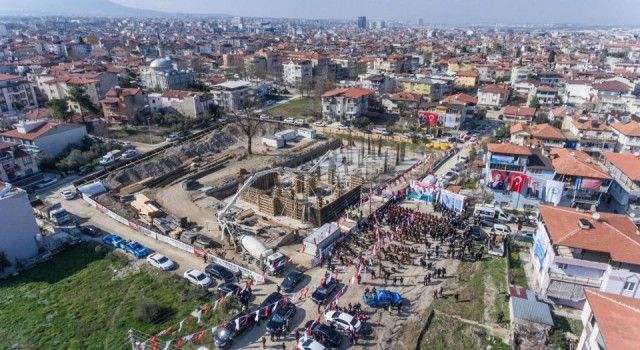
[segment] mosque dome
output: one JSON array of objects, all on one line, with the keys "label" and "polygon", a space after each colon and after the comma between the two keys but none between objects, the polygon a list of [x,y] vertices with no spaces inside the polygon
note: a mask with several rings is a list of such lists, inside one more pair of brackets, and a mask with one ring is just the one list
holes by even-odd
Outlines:
[{"label": "mosque dome", "polygon": [[168,70],[173,68],[173,63],[170,59],[166,58],[160,58],[153,60],[150,65],[150,67],[155,69],[162,70]]}]

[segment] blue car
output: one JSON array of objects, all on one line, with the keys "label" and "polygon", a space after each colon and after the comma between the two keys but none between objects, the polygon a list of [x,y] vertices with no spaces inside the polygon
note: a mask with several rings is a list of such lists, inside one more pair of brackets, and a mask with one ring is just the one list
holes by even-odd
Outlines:
[{"label": "blue car", "polygon": [[120,236],[112,234],[109,234],[102,237],[102,239],[103,243],[107,245],[115,248],[119,248],[122,242],[124,242],[124,241]]},{"label": "blue car", "polygon": [[395,306],[402,304],[402,298],[401,294],[387,290],[377,290],[375,291],[365,291],[363,298],[365,303],[370,306],[375,307],[386,307],[390,305]]},{"label": "blue car", "polygon": [[125,245],[124,250],[128,253],[139,259],[144,257],[149,254],[149,250],[145,247],[139,243],[134,241],[131,241]]}]

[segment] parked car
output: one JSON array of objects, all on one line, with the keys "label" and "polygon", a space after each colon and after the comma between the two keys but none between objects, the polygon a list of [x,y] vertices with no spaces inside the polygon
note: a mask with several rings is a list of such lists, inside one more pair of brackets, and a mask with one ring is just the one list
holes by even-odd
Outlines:
[{"label": "parked car", "polygon": [[318,127],[322,127],[327,126],[325,125],[327,124],[322,121],[317,121],[313,123],[313,125]]},{"label": "parked car", "polygon": [[336,348],[340,347],[342,340],[342,335],[335,329],[325,324],[316,322],[315,320],[309,320],[305,325],[305,329],[310,329],[313,336],[317,340],[324,345],[329,347]]},{"label": "parked car", "polygon": [[54,176],[46,176],[35,186],[39,189],[41,189],[52,185],[58,181],[58,178]]},{"label": "parked car", "polygon": [[[258,308],[258,309],[262,309],[267,306],[273,304],[278,301],[279,301],[283,298],[282,294],[277,292],[273,292],[263,300],[263,301]],[[266,318],[265,314],[261,312],[259,317],[263,319],[264,318]]]},{"label": "parked car", "polygon": [[242,288],[237,285],[233,283],[223,283],[217,287],[217,292],[218,290],[219,294],[223,294],[225,295],[230,293],[234,295],[238,294],[239,292]]},{"label": "parked car", "polygon": [[78,175],[83,176],[89,174],[93,169],[93,167],[91,166],[86,165],[80,167],[77,172]]},{"label": "parked car", "polygon": [[80,229],[81,233],[92,237],[97,237],[101,235],[102,234],[102,230],[94,226],[89,225],[87,226],[82,226]]},{"label": "parked car", "polygon": [[128,253],[139,259],[144,257],[148,255],[150,250],[138,242],[134,241],[131,241],[125,245],[124,250]]},{"label": "parked car", "polygon": [[284,119],[285,124],[286,123],[293,124],[295,121],[295,119],[291,117],[288,117]]},{"label": "parked car", "polygon": [[344,130],[346,131],[350,129],[349,127],[343,124],[339,124],[337,128],[340,130]]},{"label": "parked car", "polygon": [[303,126],[305,122],[303,119],[296,119],[294,122],[294,124],[299,126]]},{"label": "parked car", "polygon": [[130,159],[135,157],[139,154],[138,153],[135,149],[129,149],[123,153],[121,158],[124,159]]},{"label": "parked car", "polygon": [[361,328],[362,323],[350,314],[343,312],[334,310],[330,310],[324,314],[324,318],[329,325],[333,325],[337,328],[343,331],[348,332],[359,332]]},{"label": "parked car", "polygon": [[[246,311],[243,311],[233,317],[230,321],[226,323],[222,326],[217,328],[214,334],[214,343],[217,348],[225,348],[230,346],[235,338],[242,333],[248,329],[252,326],[254,322],[254,318],[251,314]],[[238,327],[237,329],[235,319],[239,319]]]},{"label": "parked car", "polygon": [[213,281],[206,275],[202,272],[196,269],[190,269],[186,271],[185,271],[183,276],[189,281],[192,283],[202,287],[208,287],[212,285]]},{"label": "parked car", "polygon": [[332,278],[326,282],[325,282],[323,286],[318,287],[312,294],[311,299],[317,304],[322,304],[326,302],[328,298],[337,288],[339,284],[339,280]]},{"label": "parked car", "polygon": [[304,276],[305,275],[301,272],[296,270],[293,270],[288,273],[283,280],[281,284],[281,287],[284,292],[288,293],[292,292],[297,284],[301,281]]},{"label": "parked car", "polygon": [[71,200],[75,198],[76,196],[76,192],[68,190],[66,190],[61,192],[62,197],[66,200]]},{"label": "parked car", "polygon": [[314,338],[301,337],[298,341],[298,349],[303,350],[324,350],[327,348],[319,342],[313,339]]},{"label": "parked car", "polygon": [[154,253],[147,256],[146,260],[153,266],[162,270],[167,271],[172,269],[176,266],[175,262],[171,260],[165,256],[159,253]]},{"label": "parked car", "polygon": [[236,278],[233,272],[221,265],[217,264],[210,264],[206,266],[205,271],[208,275],[214,278],[219,279],[227,283],[231,282],[235,282]]},{"label": "parked car", "polygon": [[171,134],[167,136],[165,140],[166,142],[171,143],[176,142],[180,140],[180,137],[176,134]]},{"label": "parked car", "polygon": [[289,331],[285,327],[290,319],[296,314],[297,308],[295,304],[291,302],[279,305],[274,313],[273,312],[270,319],[267,324],[266,331],[271,334],[275,333],[278,329],[282,328],[285,332]]},{"label": "parked car", "polygon": [[112,234],[108,234],[108,235],[103,236],[102,240],[104,244],[111,246],[115,248],[119,248],[124,241],[120,236]]},{"label": "parked car", "polygon": [[272,119],[268,116],[269,115],[263,114],[259,116],[259,119],[262,120],[268,120]]},{"label": "parked car", "polygon": [[193,244],[197,236],[197,234],[191,231],[183,231],[180,236],[180,241],[189,244]]},{"label": "parked car", "polygon": [[213,247],[215,243],[215,241],[211,238],[207,236],[201,234],[197,234],[193,244],[199,248],[204,249]]}]

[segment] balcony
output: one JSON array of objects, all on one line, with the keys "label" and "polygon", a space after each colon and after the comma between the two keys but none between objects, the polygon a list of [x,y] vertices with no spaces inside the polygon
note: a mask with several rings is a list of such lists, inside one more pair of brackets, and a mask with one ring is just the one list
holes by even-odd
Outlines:
[{"label": "balcony", "polygon": [[601,279],[596,279],[577,276],[573,276],[565,274],[561,269],[550,268],[549,275],[550,279],[569,283],[573,284],[577,284],[590,287],[599,288],[601,284]]}]

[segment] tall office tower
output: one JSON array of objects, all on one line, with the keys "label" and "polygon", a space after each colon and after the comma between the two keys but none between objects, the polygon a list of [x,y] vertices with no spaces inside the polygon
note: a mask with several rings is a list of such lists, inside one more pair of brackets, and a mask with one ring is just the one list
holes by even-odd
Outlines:
[{"label": "tall office tower", "polygon": [[358,27],[362,29],[367,28],[367,20],[366,16],[359,16],[357,20]]}]

